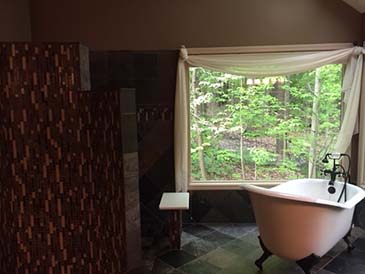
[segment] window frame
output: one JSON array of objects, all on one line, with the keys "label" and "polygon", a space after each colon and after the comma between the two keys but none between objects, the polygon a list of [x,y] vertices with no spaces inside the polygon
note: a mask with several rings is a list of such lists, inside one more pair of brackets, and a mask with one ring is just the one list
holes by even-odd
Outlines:
[{"label": "window frame", "polygon": [[[191,174],[191,126],[190,103],[190,75],[189,71],[192,66],[188,65],[186,68],[188,72],[187,75],[187,82],[189,83],[189,87],[187,96],[187,100],[189,107],[188,130],[188,134],[189,138],[188,147],[188,191],[214,190],[242,190],[241,185],[245,184],[249,184],[257,186],[270,188],[279,185],[288,181],[289,180],[201,180],[197,181],[192,179]],[[343,94],[341,94],[341,107],[340,122],[342,122],[343,98]],[[344,75],[346,64],[342,64],[342,80]],[[301,52],[301,50],[297,50],[296,52]],[[335,62],[331,64],[336,64]]]}]

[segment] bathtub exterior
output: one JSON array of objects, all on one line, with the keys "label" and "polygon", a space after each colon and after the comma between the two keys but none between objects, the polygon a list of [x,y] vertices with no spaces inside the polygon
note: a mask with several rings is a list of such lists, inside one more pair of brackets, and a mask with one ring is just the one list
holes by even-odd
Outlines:
[{"label": "bathtub exterior", "polygon": [[[313,188],[322,184],[319,189],[325,189],[329,181],[312,179],[305,180],[293,180],[271,189],[264,189],[259,187],[243,185],[242,187],[249,191],[255,215],[261,238],[267,248],[274,254],[285,259],[294,260],[300,260],[312,254],[322,257],[340,240],[348,233],[351,227],[354,211],[354,199],[358,200],[356,204],[365,197],[365,193],[362,189],[355,186],[349,186],[349,199],[347,203],[338,203],[324,199],[323,194],[313,195]],[[308,189],[312,196],[306,196],[305,189]],[[342,183],[337,183],[340,188]]]}]

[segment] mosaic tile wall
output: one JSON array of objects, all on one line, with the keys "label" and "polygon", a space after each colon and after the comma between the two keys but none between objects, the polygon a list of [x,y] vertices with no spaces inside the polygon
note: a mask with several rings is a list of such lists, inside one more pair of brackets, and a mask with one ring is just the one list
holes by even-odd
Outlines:
[{"label": "mosaic tile wall", "polygon": [[92,273],[124,273],[125,267],[124,197],[122,180],[122,154],[117,152],[121,150],[121,130],[118,92],[90,93],[81,91],[88,88],[88,77],[82,69],[87,67],[87,50],[77,44],[48,44],[0,43],[0,208],[0,273],[47,273],[51,274]]}]

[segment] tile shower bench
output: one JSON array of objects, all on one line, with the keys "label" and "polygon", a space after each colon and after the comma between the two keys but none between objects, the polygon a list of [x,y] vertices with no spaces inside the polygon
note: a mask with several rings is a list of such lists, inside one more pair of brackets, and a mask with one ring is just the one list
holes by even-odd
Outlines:
[{"label": "tile shower bench", "polygon": [[182,210],[189,210],[189,192],[173,193],[168,193],[164,192],[162,196],[159,207],[160,210],[165,210],[170,212],[168,228],[169,230],[169,238],[172,249],[180,249],[181,245],[182,218]]}]

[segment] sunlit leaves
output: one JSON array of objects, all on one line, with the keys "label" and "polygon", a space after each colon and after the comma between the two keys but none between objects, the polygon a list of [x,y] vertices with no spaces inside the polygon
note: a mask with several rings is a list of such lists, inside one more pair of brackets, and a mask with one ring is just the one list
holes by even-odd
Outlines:
[{"label": "sunlit leaves", "polygon": [[[198,151],[203,152],[207,175],[207,179],[240,179],[242,175],[242,163],[248,179],[273,179],[303,177],[307,173],[308,153],[311,142],[311,122],[315,75],[314,71],[288,76],[254,79],[206,70],[199,68],[194,68],[196,77],[195,90],[190,96],[191,169],[193,178],[200,179],[200,175],[198,163]],[[341,94],[342,65],[331,65],[320,68],[320,81],[319,112],[314,114],[319,118],[317,153],[321,155],[330,150],[334,143],[340,124]],[[202,138],[202,143],[199,147],[196,142],[196,137],[199,132]],[[240,140],[243,144],[243,150],[240,152]]]}]

